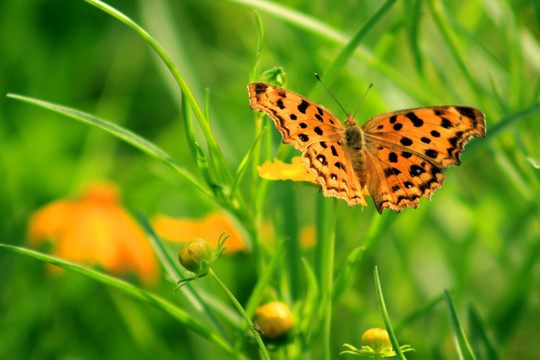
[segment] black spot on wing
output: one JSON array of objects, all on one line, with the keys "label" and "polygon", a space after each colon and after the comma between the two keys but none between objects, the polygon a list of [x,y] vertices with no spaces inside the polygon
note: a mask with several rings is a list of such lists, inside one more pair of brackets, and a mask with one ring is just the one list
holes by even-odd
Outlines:
[{"label": "black spot on wing", "polygon": [[430,149],[426,150],[425,149],[425,154],[431,158],[435,159],[436,158],[438,154],[437,151]]},{"label": "black spot on wing", "polygon": [[277,105],[280,109],[284,109],[285,108],[285,104],[284,106],[282,99],[280,99],[277,101]]},{"label": "black spot on wing", "polygon": [[412,140],[406,137],[402,137],[400,140],[400,143],[405,146],[409,146],[413,144]]},{"label": "black spot on wing", "polygon": [[320,127],[315,127],[315,129],[314,130],[317,135],[321,136],[323,133],[322,129],[318,128]]},{"label": "black spot on wing", "polygon": [[410,170],[409,174],[413,177],[418,176],[425,172],[425,170],[419,166],[415,164],[414,164],[410,166]]},{"label": "black spot on wing", "polygon": [[305,114],[308,107],[309,107],[309,103],[307,101],[303,100],[302,101],[298,106],[298,110],[302,113]]},{"label": "black spot on wing", "polygon": [[262,93],[266,92],[268,85],[263,83],[256,83],[254,89],[256,94],[259,95]]},{"label": "black spot on wing", "polygon": [[473,108],[466,106],[456,106],[455,108],[460,114],[469,118],[473,120],[475,120],[477,116],[477,112]]},{"label": "black spot on wing", "polygon": [[422,119],[418,118],[414,112],[410,112],[405,115],[408,119],[412,121],[413,125],[416,127],[421,127],[424,123]]},{"label": "black spot on wing", "polygon": [[412,153],[408,152],[402,152],[402,153],[401,155],[405,158],[410,158],[412,155]]},{"label": "black spot on wing", "polygon": [[294,114],[290,114],[290,116],[289,116],[291,120],[297,120],[297,116]]},{"label": "black spot on wing", "polygon": [[388,168],[384,169],[384,173],[387,178],[393,175],[398,175],[402,172],[398,169],[393,167],[392,168]]},{"label": "black spot on wing", "polygon": [[443,117],[441,122],[441,126],[444,128],[448,129],[452,127],[452,122],[447,119]]}]

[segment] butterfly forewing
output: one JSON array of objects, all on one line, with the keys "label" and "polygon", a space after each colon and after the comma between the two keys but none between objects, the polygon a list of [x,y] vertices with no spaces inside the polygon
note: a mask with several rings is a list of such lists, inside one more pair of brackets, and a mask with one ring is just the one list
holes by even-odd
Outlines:
[{"label": "butterfly forewing", "polygon": [[451,165],[460,165],[459,155],[464,151],[464,146],[471,137],[480,136],[485,137],[485,121],[484,114],[477,109],[465,106],[437,106],[422,108],[410,109],[398,111],[373,117],[362,127],[366,135],[366,147],[377,145],[386,146],[399,151],[391,152],[392,156],[397,155],[397,162],[402,158],[399,152],[412,153],[444,169]]},{"label": "butterfly forewing", "polygon": [[274,122],[277,128],[281,133],[283,137],[283,142],[293,145],[297,149],[301,151],[305,150],[309,145],[322,139],[328,140],[332,139],[336,140],[339,139],[344,130],[343,125],[330,111],[306,98],[293,92],[264,83],[256,82],[248,85],[251,108],[265,112]]}]

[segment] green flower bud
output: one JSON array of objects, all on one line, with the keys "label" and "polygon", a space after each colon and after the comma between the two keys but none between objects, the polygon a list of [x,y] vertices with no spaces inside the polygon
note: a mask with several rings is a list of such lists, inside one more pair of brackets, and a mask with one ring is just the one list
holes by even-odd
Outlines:
[{"label": "green flower bud", "polygon": [[379,328],[373,328],[366,331],[362,336],[362,343],[364,346],[368,346],[376,353],[381,353],[384,349],[392,347],[387,331]]},{"label": "green flower bud", "polygon": [[212,256],[212,250],[209,244],[204,240],[200,238],[195,238],[186,244],[179,254],[179,261],[183,267],[192,272],[196,274],[204,273],[208,271],[209,263]]},{"label": "green flower bud", "polygon": [[261,332],[263,337],[274,340],[278,338],[285,337],[289,332],[292,326],[293,319],[289,309],[285,304],[276,301],[268,303],[256,309],[256,321],[258,328]]}]

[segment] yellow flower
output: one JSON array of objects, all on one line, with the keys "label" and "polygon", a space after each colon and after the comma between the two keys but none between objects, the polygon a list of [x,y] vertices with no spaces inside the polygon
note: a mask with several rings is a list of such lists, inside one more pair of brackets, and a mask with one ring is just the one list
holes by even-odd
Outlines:
[{"label": "yellow flower", "polygon": [[159,215],[154,218],[152,222],[154,229],[159,236],[172,242],[179,243],[186,243],[195,238],[203,238],[209,243],[212,249],[216,249],[220,235],[224,232],[230,236],[225,243],[226,252],[246,251],[246,247],[239,232],[227,217],[220,213],[211,213],[202,219],[182,218],[173,218],[163,215]]},{"label": "yellow flower", "polygon": [[265,179],[272,180],[283,180],[304,181],[319,184],[317,181],[315,176],[307,171],[305,165],[301,163],[300,157],[295,157],[291,159],[291,164],[284,163],[277,159],[274,159],[274,163],[266,161],[262,166],[258,166],[259,177],[260,176]]},{"label": "yellow flower", "polygon": [[384,349],[392,347],[387,331],[383,329],[377,328],[372,328],[364,332],[361,339],[364,346],[368,346],[376,353],[382,353]]},{"label": "yellow flower", "polygon": [[256,323],[263,337],[273,340],[286,336],[292,327],[293,319],[289,309],[285,304],[275,301],[266,304],[256,309]]},{"label": "yellow flower", "polygon": [[186,244],[179,254],[179,261],[183,267],[192,272],[196,274],[208,271],[208,263],[212,256],[212,250],[208,243],[203,239],[199,238],[195,238]]},{"label": "yellow flower", "polygon": [[148,283],[156,282],[158,272],[156,259],[154,253],[143,232],[132,218],[121,205],[119,198],[118,190],[115,185],[108,183],[100,183],[88,187],[78,199],[71,200],[67,199],[54,201],[35,212],[30,220],[28,238],[31,246],[40,246],[46,241],[52,242],[54,254],[61,258],[89,265],[100,265],[112,273],[122,275],[132,272],[137,273],[141,280]]}]

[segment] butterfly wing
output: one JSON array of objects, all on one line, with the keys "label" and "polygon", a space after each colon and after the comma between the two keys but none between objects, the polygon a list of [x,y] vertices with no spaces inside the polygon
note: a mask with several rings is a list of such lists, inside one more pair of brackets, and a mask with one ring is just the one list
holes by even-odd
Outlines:
[{"label": "butterfly wing", "polygon": [[266,113],[274,122],[276,127],[281,133],[283,137],[283,142],[294,146],[297,150],[304,151],[309,145],[322,139],[339,139],[344,130],[344,128],[340,121],[327,109],[298,94],[269,84],[258,82],[248,84],[248,90],[250,98],[250,105],[251,109],[258,110]]},{"label": "butterfly wing", "polygon": [[366,171],[368,175],[368,187],[379,213],[385,208],[390,208],[398,212],[408,206],[417,207],[422,196],[429,198],[436,189],[441,187],[445,177],[441,170],[453,165],[460,165],[459,157],[470,138],[478,136],[485,137],[485,116],[480,110],[465,106],[437,106],[422,108],[410,109],[379,115],[372,118],[362,126],[365,136]]},{"label": "butterfly wing", "polygon": [[362,188],[353,170],[350,160],[350,154],[343,148],[345,128],[332,112],[320,105],[298,94],[266,83],[255,82],[248,85],[251,109],[259,110],[267,114],[274,122],[276,127],[282,134],[284,143],[291,144],[298,150],[303,152],[302,161],[306,166],[308,171],[316,176],[323,189],[324,195],[345,199],[350,205],[366,203],[362,193]]},{"label": "butterfly wing", "polygon": [[365,197],[366,191],[363,192],[363,188],[353,168],[347,149],[343,147],[341,141],[318,141],[307,147],[302,156],[302,161],[307,167],[309,172],[314,174],[323,188],[323,194],[326,196],[333,196],[339,199],[345,199],[350,207],[356,204],[366,205]]}]

